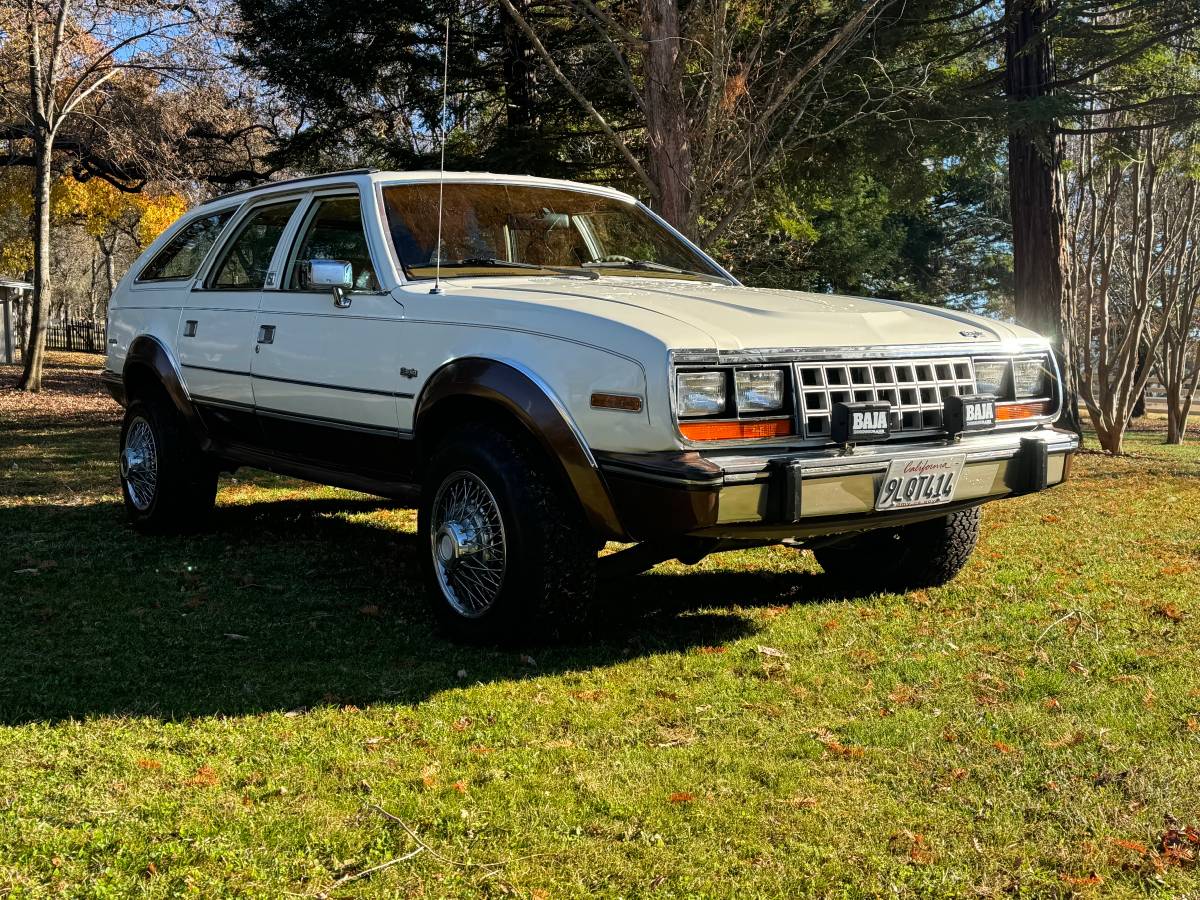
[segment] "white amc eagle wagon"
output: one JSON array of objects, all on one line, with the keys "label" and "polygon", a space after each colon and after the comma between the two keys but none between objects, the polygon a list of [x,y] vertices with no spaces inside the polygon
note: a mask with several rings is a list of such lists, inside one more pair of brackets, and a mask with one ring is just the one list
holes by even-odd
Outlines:
[{"label": "white amc eagle wagon", "polygon": [[197,528],[214,504],[218,472],[248,465],[418,504],[421,556],[434,609],[445,626],[464,638],[495,639],[550,628],[592,595],[600,550],[610,540],[635,545],[600,558],[612,571],[635,572],[668,558],[692,562],[720,549],[783,542],[812,550],[827,573],[859,590],[897,590],[944,583],[960,571],[976,543],[980,504],[996,498],[1040,491],[1065,479],[1077,440],[1052,426],[1062,401],[1056,365],[1045,340],[1029,331],[977,316],[891,301],[748,288],[634,198],[608,188],[518,176],[447,173],[439,244],[439,174],[362,170],[278,182],[222,196],[186,214],[145,252],[111,298],[106,383],[125,410],[119,460],[125,505],[133,525],[150,532]]}]

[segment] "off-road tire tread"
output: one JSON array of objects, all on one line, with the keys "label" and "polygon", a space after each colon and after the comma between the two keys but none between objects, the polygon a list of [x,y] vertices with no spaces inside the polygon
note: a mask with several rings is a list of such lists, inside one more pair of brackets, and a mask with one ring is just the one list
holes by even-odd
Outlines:
[{"label": "off-road tire tread", "polygon": [[976,545],[980,528],[980,507],[972,507],[940,518],[905,526],[873,530],[843,542],[814,550],[814,554],[828,576],[845,586],[872,593],[899,592],[941,586],[952,580],[964,567]]},{"label": "off-road tire tread", "polygon": [[190,434],[175,407],[166,398],[151,397],[135,400],[129,404],[122,424],[120,447],[124,449],[124,437],[133,419],[140,416],[149,422],[154,433],[158,457],[158,483],[154,500],[147,510],[138,510],[131,501],[122,483],[122,495],[129,521],[137,530],[151,534],[185,534],[201,530],[207,525],[215,503],[219,473],[217,465],[201,449],[194,437]]}]

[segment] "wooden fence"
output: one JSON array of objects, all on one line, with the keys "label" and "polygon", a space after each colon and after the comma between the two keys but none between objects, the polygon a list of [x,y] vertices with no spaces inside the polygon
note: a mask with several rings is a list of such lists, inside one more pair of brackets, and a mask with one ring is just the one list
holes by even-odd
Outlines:
[{"label": "wooden fence", "polygon": [[47,331],[47,349],[99,353],[107,352],[106,333],[106,325],[104,321],[96,322],[89,320],[59,320],[50,322]]}]

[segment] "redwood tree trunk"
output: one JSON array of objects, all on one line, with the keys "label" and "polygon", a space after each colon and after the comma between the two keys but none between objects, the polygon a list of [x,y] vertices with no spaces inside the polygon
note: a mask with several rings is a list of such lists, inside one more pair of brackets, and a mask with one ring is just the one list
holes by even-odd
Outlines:
[{"label": "redwood tree trunk", "polygon": [[46,337],[51,295],[50,266],[50,196],[51,192],[53,139],[48,135],[37,139],[35,151],[34,212],[34,294],[31,306],[29,336],[24,358],[24,369],[18,387],[35,393],[41,390]]},{"label": "redwood tree trunk", "polygon": [[1053,60],[1045,26],[1052,13],[1048,0],[1006,0],[1006,94],[1009,101],[1009,179],[1013,242],[1015,314],[1020,323],[1048,337],[1056,348],[1065,385],[1064,406],[1060,424],[1079,432],[1078,393],[1067,315],[1069,287],[1064,193],[1060,173],[1062,143],[1054,120],[1038,107],[1051,92]]},{"label": "redwood tree trunk", "polygon": [[646,42],[644,70],[645,78],[644,95],[647,130],[649,175],[659,188],[659,214],[675,227],[689,236],[694,236],[695,224],[691,215],[692,167],[686,111],[679,58],[682,51],[677,0],[641,0],[643,35]]}]

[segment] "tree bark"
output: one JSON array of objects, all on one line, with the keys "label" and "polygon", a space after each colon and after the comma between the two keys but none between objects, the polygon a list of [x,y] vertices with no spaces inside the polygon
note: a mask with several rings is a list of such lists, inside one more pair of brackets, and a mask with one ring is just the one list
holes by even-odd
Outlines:
[{"label": "tree bark", "polygon": [[51,245],[50,201],[52,176],[53,137],[47,134],[38,136],[35,145],[34,223],[34,292],[31,308],[29,335],[24,357],[24,370],[17,387],[26,391],[37,392],[41,390],[46,336],[51,297],[50,261]]},{"label": "tree bark", "polygon": [[[533,69],[532,60],[535,52],[530,42],[512,17],[504,16],[502,20],[503,47],[502,66],[504,85],[506,120],[509,129],[515,134],[525,136],[535,124],[533,110]],[[523,16],[528,16],[532,0],[513,0],[515,6]]]},{"label": "tree bark", "polygon": [[644,69],[645,81],[644,92],[649,173],[659,190],[659,215],[690,237],[694,236],[696,222],[691,214],[692,164],[680,63],[681,39],[677,0],[641,0],[643,34],[646,44]]},{"label": "tree bark", "polygon": [[1054,120],[1036,107],[1050,94],[1054,75],[1053,59],[1045,25],[1053,14],[1048,0],[1006,0],[1006,94],[1009,101],[1009,179],[1013,242],[1015,314],[1018,322],[1048,337],[1055,347],[1064,382],[1064,401],[1060,424],[1079,433],[1078,390],[1068,322],[1069,275],[1066,238],[1065,198],[1060,173],[1062,142]]}]

